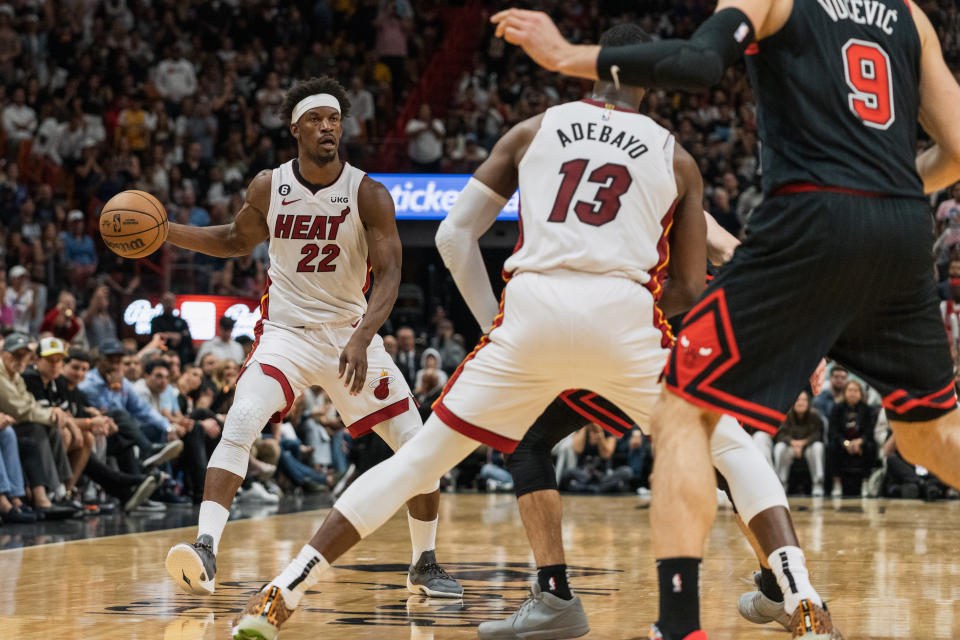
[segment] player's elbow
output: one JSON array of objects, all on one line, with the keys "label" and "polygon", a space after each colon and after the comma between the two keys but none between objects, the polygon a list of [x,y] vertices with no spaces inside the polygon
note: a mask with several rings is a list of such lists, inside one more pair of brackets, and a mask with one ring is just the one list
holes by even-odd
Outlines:
[{"label": "player's elbow", "polygon": [[446,219],[441,222],[438,228],[435,238],[435,243],[441,258],[449,268],[454,251],[454,246],[457,237],[457,233],[452,222]]}]

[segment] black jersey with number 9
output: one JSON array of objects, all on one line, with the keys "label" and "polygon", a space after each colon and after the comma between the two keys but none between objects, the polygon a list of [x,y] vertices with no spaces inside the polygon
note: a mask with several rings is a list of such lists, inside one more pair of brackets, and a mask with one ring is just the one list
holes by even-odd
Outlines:
[{"label": "black jersey with number 9", "polygon": [[788,183],[808,183],[902,197],[923,197],[923,188],[915,164],[921,42],[906,0],[795,0],[791,15],[782,29],[747,49],[747,66],[757,99],[764,191],[769,193]]}]

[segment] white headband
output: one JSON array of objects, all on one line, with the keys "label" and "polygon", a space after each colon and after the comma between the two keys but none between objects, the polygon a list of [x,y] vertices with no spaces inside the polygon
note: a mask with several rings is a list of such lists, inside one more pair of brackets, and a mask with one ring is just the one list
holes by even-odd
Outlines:
[{"label": "white headband", "polygon": [[334,108],[338,113],[342,111],[339,102],[334,96],[325,93],[309,95],[299,102],[293,109],[291,119],[291,123],[296,123],[303,114],[313,108],[322,106]]}]

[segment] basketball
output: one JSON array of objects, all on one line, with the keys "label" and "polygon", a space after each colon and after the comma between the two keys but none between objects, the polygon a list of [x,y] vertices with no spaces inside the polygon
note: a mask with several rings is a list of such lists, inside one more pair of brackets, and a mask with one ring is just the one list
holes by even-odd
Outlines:
[{"label": "basketball", "polygon": [[166,212],[162,204],[151,194],[137,190],[129,190],[118,193],[104,205],[99,218],[100,234],[107,247],[117,254],[127,258],[143,258],[155,252],[166,240],[169,227]]}]

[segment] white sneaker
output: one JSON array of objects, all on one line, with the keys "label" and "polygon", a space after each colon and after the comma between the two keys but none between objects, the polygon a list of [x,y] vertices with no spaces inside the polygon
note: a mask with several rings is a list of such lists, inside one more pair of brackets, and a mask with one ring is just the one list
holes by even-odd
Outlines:
[{"label": "white sneaker", "polygon": [[812,497],[816,498],[823,497],[825,494],[824,489],[822,484],[818,484],[813,487],[812,492]]},{"label": "white sneaker", "polygon": [[269,504],[277,504],[279,501],[279,497],[271,493],[259,482],[253,482],[242,494],[239,498],[245,501],[258,502]]}]

